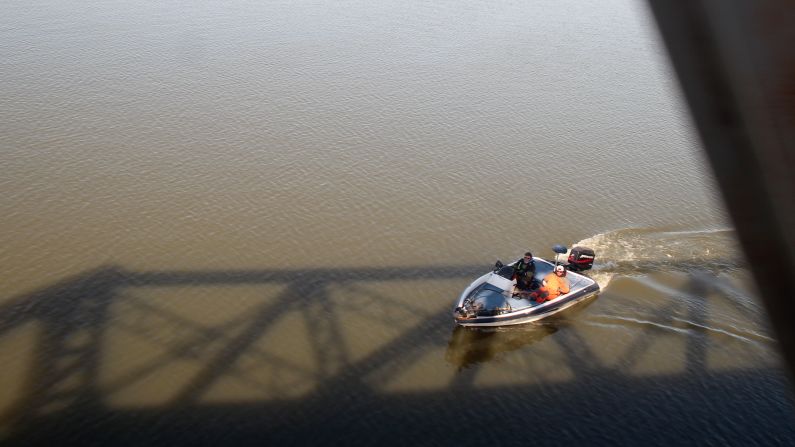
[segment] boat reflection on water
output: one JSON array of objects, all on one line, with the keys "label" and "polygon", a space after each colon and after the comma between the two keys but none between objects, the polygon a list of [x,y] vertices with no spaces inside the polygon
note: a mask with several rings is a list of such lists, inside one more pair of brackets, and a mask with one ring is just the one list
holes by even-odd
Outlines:
[{"label": "boat reflection on water", "polygon": [[452,332],[445,356],[446,361],[458,367],[459,370],[475,364],[489,361],[503,353],[513,351],[540,341],[546,337],[571,324],[573,319],[592,303],[595,299],[589,299],[574,308],[569,309],[540,321],[519,325],[495,327],[468,327],[457,325]]},{"label": "boat reflection on water", "polygon": [[460,369],[491,360],[501,353],[512,351],[536,342],[557,331],[557,326],[553,324],[530,324],[517,326],[486,328],[476,328],[460,326],[455,327],[451,336],[445,356],[446,360]]}]

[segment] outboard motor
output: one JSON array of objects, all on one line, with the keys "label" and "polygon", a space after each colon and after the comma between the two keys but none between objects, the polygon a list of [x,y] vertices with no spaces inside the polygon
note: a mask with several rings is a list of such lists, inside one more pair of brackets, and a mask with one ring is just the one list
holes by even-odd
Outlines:
[{"label": "outboard motor", "polygon": [[595,258],[595,253],[593,249],[586,247],[576,247],[572,248],[568,258],[568,268],[572,271],[582,271],[591,269]]}]

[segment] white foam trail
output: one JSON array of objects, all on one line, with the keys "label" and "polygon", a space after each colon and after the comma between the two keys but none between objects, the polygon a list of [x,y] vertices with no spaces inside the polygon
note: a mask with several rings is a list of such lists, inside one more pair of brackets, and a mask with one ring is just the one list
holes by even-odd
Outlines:
[{"label": "white foam trail", "polygon": [[599,272],[591,272],[588,276],[594,280],[599,286],[601,290],[605,290],[614,276],[615,276],[615,273]]},{"label": "white foam trail", "polygon": [[592,248],[596,253],[596,260],[593,268],[589,274],[600,286],[604,290],[616,275],[632,275],[663,271],[722,270],[735,268],[743,262],[732,229],[714,229],[667,231],[652,229],[626,228],[600,233],[577,242],[574,246],[584,246]]},{"label": "white foam trail", "polygon": [[750,343],[775,343],[774,339],[765,335],[749,330],[732,330],[700,324],[679,318],[673,318],[673,322],[680,323],[681,327],[645,319],[622,316],[608,315],[595,315],[590,318],[587,324],[600,325],[608,325],[627,324],[646,325],[669,331],[687,335],[693,330],[697,330],[717,334],[724,335],[743,342]]}]

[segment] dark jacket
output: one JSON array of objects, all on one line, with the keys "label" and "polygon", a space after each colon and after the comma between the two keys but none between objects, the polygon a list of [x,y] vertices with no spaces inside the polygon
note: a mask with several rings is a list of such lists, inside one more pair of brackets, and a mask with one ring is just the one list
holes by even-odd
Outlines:
[{"label": "dark jacket", "polygon": [[524,258],[522,258],[514,264],[514,275],[517,280],[524,279],[531,280],[535,274],[536,268],[534,261],[531,260],[529,263],[525,263]]}]

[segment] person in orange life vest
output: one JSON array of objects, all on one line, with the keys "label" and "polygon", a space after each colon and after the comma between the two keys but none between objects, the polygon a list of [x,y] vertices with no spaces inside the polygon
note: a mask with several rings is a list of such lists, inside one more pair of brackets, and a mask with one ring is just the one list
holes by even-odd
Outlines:
[{"label": "person in orange life vest", "polygon": [[563,294],[569,293],[570,289],[569,281],[566,277],[566,268],[562,265],[557,265],[554,269],[554,271],[546,275],[538,292],[536,293],[534,298],[536,302],[541,303],[554,299]]}]

